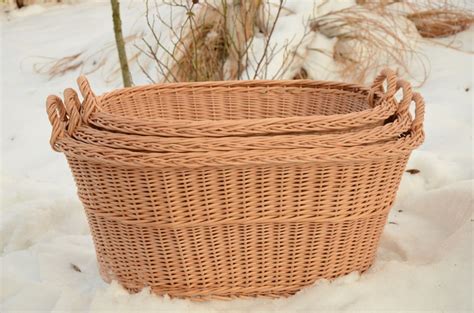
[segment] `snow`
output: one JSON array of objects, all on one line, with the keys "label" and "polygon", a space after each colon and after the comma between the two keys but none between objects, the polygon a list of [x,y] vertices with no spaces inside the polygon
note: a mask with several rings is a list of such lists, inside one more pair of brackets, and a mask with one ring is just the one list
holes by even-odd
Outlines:
[{"label": "snow", "polygon": [[[1,54],[1,93],[2,198],[0,228],[1,268],[0,311],[5,312],[28,310],[56,312],[84,311],[145,312],[149,311],[172,312],[280,312],[357,311],[461,311],[470,312],[473,308],[472,270],[473,180],[472,109],[474,88],[472,78],[474,70],[473,55],[424,40],[420,46],[430,62],[431,70],[428,81],[418,89],[426,99],[425,144],[412,154],[407,168],[421,170],[418,174],[404,174],[398,195],[382,237],[375,264],[366,274],[353,273],[330,282],[323,280],[287,299],[262,299],[206,302],[200,303],[151,295],[147,289],[131,296],[116,283],[108,285],[99,277],[92,241],[81,205],[75,194],[75,187],[64,156],[53,152],[49,146],[50,126],[46,116],[44,102],[48,94],[60,94],[65,87],[75,87],[78,70],[51,79],[33,72],[32,65],[41,60],[38,56],[65,56],[85,47],[97,48],[113,40],[108,2],[93,1],[71,5],[49,6],[44,11],[34,7],[30,12],[2,17]],[[88,76],[97,94],[119,86],[118,80],[104,81],[106,74],[99,71]],[[137,13],[126,14],[127,10],[134,10],[132,5],[122,4],[125,34],[136,26]],[[465,50],[473,50],[473,29],[458,35],[454,40]],[[315,47],[331,48],[332,43],[316,37]],[[306,7],[294,0],[290,8],[298,13]],[[323,56],[311,53],[307,55],[315,66]],[[147,80],[135,71],[135,82],[144,84]],[[110,58],[112,65],[115,55],[111,51]],[[452,42],[454,38],[446,38],[443,42]]]},{"label": "snow", "polygon": [[36,5],[31,5],[23,8],[20,10],[13,10],[10,14],[14,17],[22,17],[29,16],[42,13],[46,11],[47,9],[43,6],[35,4]]},{"label": "snow", "polygon": [[337,63],[333,61],[334,47],[337,41],[337,38],[329,38],[319,32],[314,35],[313,41],[308,46],[308,54],[304,62],[303,67],[307,70],[309,77],[313,77],[314,79],[325,80],[338,80],[339,78],[337,74],[340,70],[340,69]]},{"label": "snow", "polygon": [[[355,1],[351,0],[335,1],[305,1],[287,0],[283,2],[283,7],[268,44],[267,53],[268,57],[263,58],[262,65],[268,61],[268,66],[264,66],[264,70],[260,69],[255,76],[257,65],[262,59],[267,43],[264,37],[257,34],[250,43],[250,56],[246,71],[241,75],[241,79],[266,79],[292,79],[302,67],[306,69],[313,79],[321,80],[335,78],[329,74],[334,67],[332,57],[336,40],[327,38],[319,33],[309,32],[309,20],[331,12],[345,9],[355,5]],[[264,25],[269,25],[269,29],[274,25],[280,1],[276,0],[269,0],[265,8],[267,13],[263,15]],[[317,46],[319,51],[311,50]]]}]

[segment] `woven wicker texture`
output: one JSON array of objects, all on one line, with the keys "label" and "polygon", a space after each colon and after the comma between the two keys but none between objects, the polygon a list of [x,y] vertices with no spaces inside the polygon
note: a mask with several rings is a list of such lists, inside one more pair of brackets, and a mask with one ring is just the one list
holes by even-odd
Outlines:
[{"label": "woven wicker texture", "polygon": [[[191,138],[173,137],[141,136],[126,134],[114,131],[108,131],[84,124],[80,116],[81,104],[75,91],[67,88],[64,93],[65,97],[64,103],[56,96],[51,96],[48,100],[51,106],[56,108],[56,112],[60,112],[61,118],[66,124],[64,128],[76,139],[89,143],[109,147],[139,151],[162,152],[225,151],[255,149],[265,150],[272,149],[303,148],[346,146],[355,146],[397,138],[401,134],[407,132],[411,126],[410,117],[408,113],[408,107],[412,99],[412,92],[411,87],[406,81],[398,80],[395,90],[403,89],[403,98],[395,106],[399,108],[390,118],[384,121],[384,125],[368,125],[358,128],[354,127],[346,131],[305,132],[294,135],[252,136],[241,137],[237,136],[217,138],[211,137],[199,137]],[[344,112],[348,111],[352,104],[351,98],[345,102],[349,108],[342,106],[337,107]],[[394,101],[389,97],[392,95],[386,94],[387,101]],[[369,101],[365,101],[366,109],[370,108]],[[71,120],[72,115],[76,117],[75,121]],[[314,93],[319,90],[315,86]],[[364,86],[360,86],[361,91]],[[321,89],[326,93],[326,89]]]},{"label": "woven wicker texture", "polygon": [[410,130],[412,126],[408,110],[409,105],[412,100],[412,93],[410,85],[406,81],[398,80],[397,89],[402,88],[404,92],[395,115],[380,126],[370,126],[355,128],[345,131],[327,131],[322,133],[308,132],[292,135],[252,136],[241,137],[237,136],[227,137],[196,137],[192,138],[145,136],[125,134],[99,129],[83,124],[81,120],[75,124],[75,128],[69,126],[70,115],[80,116],[79,112],[81,105],[75,91],[71,89],[66,89],[64,104],[58,96],[51,96],[48,100],[51,106],[56,108],[56,112],[61,112],[62,118],[66,123],[65,127],[75,139],[89,143],[113,148],[126,149],[138,151],[163,152],[223,151],[256,149],[263,150],[273,149],[304,148],[347,146],[356,146],[398,138],[401,134]]},{"label": "woven wicker texture", "polygon": [[[380,123],[395,114],[397,107],[393,101],[387,101],[396,91],[396,75],[391,71],[385,70],[376,79],[371,89],[358,85],[307,80],[293,81],[235,81],[163,84],[120,89],[98,97],[94,95],[86,78],[82,76],[78,79],[79,88],[84,98],[81,114],[85,122],[100,128],[129,134],[188,137],[217,137],[243,135],[290,133],[305,131],[317,131],[340,130]],[[383,82],[387,82],[387,92],[383,94]],[[73,121],[74,126],[79,121]]]},{"label": "woven wicker texture", "polygon": [[[228,143],[224,151],[207,150],[204,144],[192,152],[182,148],[172,152],[162,152],[137,149],[131,142],[147,139],[156,144],[167,138],[150,136],[119,134],[119,145],[112,139],[110,130],[92,129],[85,121],[92,121],[95,112],[85,119],[86,109],[77,101],[67,101],[65,106],[55,97],[48,97],[47,110],[53,128],[51,142],[54,149],[65,153],[77,184],[78,194],[84,206],[93,237],[101,274],[106,281],[115,280],[133,292],[149,286],[156,293],[199,300],[203,299],[258,296],[278,297],[290,295],[322,278],[333,278],[355,271],[364,271],[372,264],[378,243],[410,152],[422,143],[424,136],[422,128],[424,105],[421,95],[411,92],[406,84],[398,82],[398,86],[404,87],[405,95],[400,103],[387,98],[380,101],[395,107],[394,112],[414,101],[416,106],[414,118],[408,113],[399,115],[401,121],[407,118],[408,132],[402,126],[396,136],[382,140],[330,145],[330,138],[318,139],[313,147],[308,140],[303,146],[287,147],[290,135],[248,136],[249,142],[258,137],[266,138],[276,145],[281,138],[284,145],[278,150],[268,145],[259,149],[259,140],[240,150],[231,150]],[[353,132],[351,139],[363,140],[362,134],[370,130],[361,124],[362,129]],[[299,136],[345,136],[343,132]],[[88,132],[92,139],[84,140],[75,135]],[[203,138],[215,145],[221,138]],[[245,137],[234,137],[240,144],[245,145]],[[196,143],[199,138],[176,138]],[[104,137],[92,138],[100,132],[107,132]],[[132,91],[138,98],[139,88]],[[378,129],[396,123],[392,121]],[[141,87],[149,91],[153,86]],[[111,141],[104,145],[103,139]]]}]

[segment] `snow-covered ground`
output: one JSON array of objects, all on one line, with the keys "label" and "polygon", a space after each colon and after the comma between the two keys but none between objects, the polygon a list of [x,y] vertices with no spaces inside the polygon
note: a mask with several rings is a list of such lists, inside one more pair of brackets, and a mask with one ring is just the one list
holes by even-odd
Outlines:
[{"label": "snow-covered ground", "polygon": [[[431,72],[428,80],[420,90],[426,101],[426,140],[423,146],[412,154],[408,167],[420,170],[418,174],[404,174],[397,200],[384,232],[374,267],[362,275],[354,273],[331,282],[321,281],[290,298],[274,300],[264,299],[196,303],[152,295],[146,290],[131,296],[115,283],[108,285],[99,278],[92,241],[81,205],[75,194],[75,186],[63,155],[52,152],[49,146],[50,126],[46,116],[44,103],[48,94],[60,94],[65,87],[75,87],[76,71],[53,79],[37,74],[31,69],[38,56],[60,57],[80,51],[84,48],[113,41],[109,3],[94,1],[85,3],[44,8],[37,5],[8,18],[2,17],[0,44],[1,63],[2,169],[2,198],[0,227],[1,273],[0,311],[9,312],[25,310],[46,311],[76,311],[243,312],[385,311],[473,311],[472,235],[473,217],[473,147],[472,143],[473,56],[426,41],[422,45],[423,52],[431,62]],[[106,84],[98,71],[89,77],[97,93],[116,87],[119,83]],[[458,35],[454,40],[465,50],[473,50],[473,29]]]}]

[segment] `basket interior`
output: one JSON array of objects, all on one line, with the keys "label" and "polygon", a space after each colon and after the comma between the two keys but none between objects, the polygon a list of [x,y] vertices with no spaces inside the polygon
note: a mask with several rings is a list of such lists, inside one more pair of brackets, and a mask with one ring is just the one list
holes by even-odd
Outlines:
[{"label": "basket interior", "polygon": [[253,86],[243,87],[192,87],[182,88],[152,88],[148,90],[138,89],[123,89],[122,91],[104,95],[100,101],[101,111],[109,114],[131,118],[147,119],[194,120],[227,120],[277,118],[320,115],[329,115],[344,114],[362,111],[369,109],[366,92],[336,89],[298,86],[275,86],[257,87]]}]

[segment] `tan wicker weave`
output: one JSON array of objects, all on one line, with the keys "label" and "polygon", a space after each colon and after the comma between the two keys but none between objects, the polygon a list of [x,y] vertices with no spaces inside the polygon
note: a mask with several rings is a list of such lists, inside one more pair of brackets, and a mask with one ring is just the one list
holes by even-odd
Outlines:
[{"label": "tan wicker weave", "polygon": [[[81,115],[85,122],[100,128],[130,134],[185,137],[216,137],[244,135],[294,133],[305,131],[317,131],[342,130],[379,123],[394,115],[397,110],[396,104],[392,101],[388,101],[396,91],[397,76],[391,71],[385,70],[376,79],[371,89],[358,85],[307,80],[291,81],[231,81],[163,84],[120,89],[96,98],[86,78],[82,76],[78,79],[79,87],[84,98]],[[385,94],[381,94],[383,81],[387,81],[387,90]]]},{"label": "tan wicker weave", "polygon": [[130,290],[136,291],[149,285],[155,293],[197,299],[255,296],[288,296],[320,278],[333,278],[354,271],[364,271],[372,264],[377,245],[409,155],[423,140],[422,126],[424,105],[420,95],[413,92],[416,111],[410,130],[396,139],[358,146],[297,149],[282,149],[172,153],[141,152],[101,146],[99,142],[92,144],[76,139],[69,132],[70,121],[57,105],[57,101],[48,101],[48,113],[53,129],[51,142],[55,150],[65,153],[77,184],[79,196],[84,206],[92,233],[102,276],[108,281],[114,279]]},{"label": "tan wicker weave", "polygon": [[[397,107],[397,111],[385,125],[376,126],[370,125],[358,128],[354,127],[348,130],[318,132],[306,132],[294,135],[238,137],[238,136],[216,138],[210,137],[180,138],[174,137],[139,136],[97,129],[88,125],[82,125],[81,106],[79,99],[75,91],[67,88],[64,93],[65,99],[64,105],[58,96],[51,96],[47,101],[56,102],[57,110],[61,112],[62,119],[66,122],[65,127],[73,137],[84,142],[115,148],[119,148],[140,151],[158,152],[225,151],[255,149],[265,150],[270,149],[305,148],[345,146],[355,146],[397,138],[401,134],[409,130],[412,124],[407,110],[412,97],[411,85],[405,81],[398,80],[395,91],[402,88],[404,92],[403,97]],[[342,111],[333,113],[343,113],[349,111],[353,104],[353,99],[347,98],[349,100],[336,108]],[[358,105],[362,107],[365,103],[366,109],[371,109],[367,100]],[[388,101],[393,101],[388,93],[385,97]],[[313,91],[319,92],[316,86]],[[76,121],[70,118],[75,115]],[[392,77],[394,73],[388,72]],[[360,98],[364,99],[363,93]],[[364,89],[361,85],[359,89]]]},{"label": "tan wicker weave", "polygon": [[237,137],[239,136],[225,137],[201,137],[187,138],[167,137],[145,136],[125,134],[98,129],[82,124],[80,120],[74,124],[75,128],[68,126],[71,115],[80,116],[79,110],[81,106],[76,92],[71,89],[65,89],[65,104],[56,96],[52,96],[48,99],[61,115],[66,124],[65,127],[74,138],[84,142],[114,148],[126,149],[138,151],[163,152],[185,152],[226,151],[256,149],[262,150],[275,149],[355,146],[396,139],[402,134],[410,130],[411,126],[411,120],[407,110],[412,99],[411,87],[407,82],[399,80],[396,88],[403,88],[404,95],[398,106],[398,110],[393,119],[382,126],[359,128],[354,128],[344,132],[340,131],[333,133],[326,132],[322,134],[307,133],[292,135]]}]

